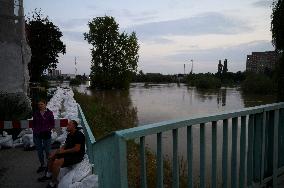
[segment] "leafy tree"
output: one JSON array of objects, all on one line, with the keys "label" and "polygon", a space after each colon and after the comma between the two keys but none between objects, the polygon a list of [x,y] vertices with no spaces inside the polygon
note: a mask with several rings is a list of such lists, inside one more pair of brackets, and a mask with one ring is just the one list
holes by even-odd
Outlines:
[{"label": "leafy tree", "polygon": [[131,80],[132,74],[137,72],[138,52],[139,46],[137,40],[135,32],[133,32],[129,35],[124,32],[119,34],[119,26],[116,22],[114,18],[109,16],[105,16],[103,17],[95,17],[92,21],[88,23],[89,28],[89,32],[84,34],[85,40],[94,47],[91,50],[92,59],[92,63],[90,76],[91,80],[91,86],[105,89],[118,88],[128,88]]},{"label": "leafy tree", "polygon": [[271,17],[272,19],[271,24],[272,38],[272,42],[276,48],[277,51],[282,52],[284,51],[284,0],[273,1],[273,11]]},{"label": "leafy tree", "polygon": [[272,38],[272,42],[276,49],[280,54],[281,56],[279,66],[277,69],[278,71],[277,75],[278,87],[278,97],[280,101],[284,101],[284,0],[273,1],[273,11],[271,17],[271,24]]},{"label": "leafy tree", "polygon": [[26,21],[26,30],[28,42],[31,48],[32,54],[31,61],[28,66],[29,70],[30,76],[31,81],[40,81],[43,72],[48,69],[54,69],[57,67],[58,59],[60,53],[65,54],[66,52],[66,47],[60,39],[63,35],[59,28],[50,21],[49,21],[48,17],[43,17],[40,11],[35,10],[32,14],[32,17],[28,17]]}]

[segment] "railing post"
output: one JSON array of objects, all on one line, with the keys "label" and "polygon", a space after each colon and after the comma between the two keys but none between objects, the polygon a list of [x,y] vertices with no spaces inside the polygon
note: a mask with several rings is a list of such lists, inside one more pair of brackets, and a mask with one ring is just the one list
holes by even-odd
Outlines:
[{"label": "railing post", "polygon": [[206,163],[205,158],[206,154],[205,143],[205,125],[206,124],[202,123],[200,125],[200,188],[205,188],[206,186],[206,182],[205,178],[206,172]]},{"label": "railing post", "polygon": [[278,168],[278,133],[279,117],[279,111],[278,109],[274,111],[274,139],[273,156],[273,188],[277,188],[277,184]]},{"label": "railing post", "polygon": [[173,129],[172,133],[173,135],[173,183],[172,187],[177,188],[179,187],[179,170],[178,153],[178,129]]},{"label": "railing post", "polygon": [[231,187],[233,188],[237,188],[237,183],[238,185],[237,179],[238,181],[237,166],[237,146],[238,128],[238,117],[234,117],[232,120],[232,146],[231,163]]},{"label": "railing post", "polygon": [[239,179],[239,187],[241,188],[245,188],[246,186],[246,176],[247,178],[246,167],[247,163],[246,156],[247,151],[246,148],[247,141],[246,140],[247,132],[246,120],[246,116],[242,116],[241,119],[241,126],[240,143],[240,162]]},{"label": "railing post", "polygon": [[263,121],[263,114],[256,114],[255,117],[254,134],[253,160],[253,180],[256,182],[260,182],[261,180],[261,163],[262,139],[262,131],[263,125],[262,127]]},{"label": "railing post", "polygon": [[274,111],[270,111],[266,112],[266,118],[265,137],[265,152],[264,171],[264,178],[272,176],[273,172],[273,148],[274,140],[273,136],[274,132]]},{"label": "railing post", "polygon": [[164,180],[163,175],[164,177],[163,168],[163,157],[162,140],[162,134],[161,132],[157,134],[157,188],[163,188],[163,178]]},{"label": "railing post", "polygon": [[248,128],[248,146],[247,163],[247,186],[251,186],[253,182],[253,150],[254,142],[253,144],[254,136],[254,121],[255,119],[253,114],[249,115]]},{"label": "railing post", "polygon": [[267,135],[266,127],[267,119],[266,114],[268,113],[264,111],[262,117],[262,132],[261,149],[261,170],[260,183],[263,184],[265,169],[265,151],[266,153],[265,146],[267,145],[266,140],[266,133]]},{"label": "railing post", "polygon": [[228,121],[229,120],[225,119],[223,121],[223,138],[222,155],[222,178],[223,182],[222,186],[223,188],[227,188],[228,186],[228,155]]},{"label": "railing post", "polygon": [[96,174],[98,174],[99,182],[99,187],[113,188],[111,187],[120,188],[128,188],[127,175],[127,168],[126,141],[124,140],[115,133],[112,133],[103,139],[96,142],[94,146],[95,146],[95,156],[94,154],[95,170]]},{"label": "railing post", "polygon": [[283,167],[284,165],[284,157],[283,159],[284,153],[284,109],[280,109],[279,112],[279,119],[278,136],[278,148],[279,146],[278,153],[278,167]]},{"label": "railing post", "polygon": [[144,137],[140,137],[140,159],[141,165],[140,169],[141,179],[141,188],[146,188],[147,186],[147,181],[146,166],[145,148],[145,137],[143,136]]},{"label": "railing post", "polygon": [[192,167],[193,161],[192,163],[193,155],[193,143],[192,130],[192,126],[190,125],[191,126],[187,126],[187,153],[188,169],[188,188],[193,188],[193,176]]},{"label": "railing post", "polygon": [[214,121],[212,123],[212,154],[211,158],[212,156],[212,160],[211,177],[211,182],[212,186],[210,187],[215,188],[217,187],[217,123],[218,122]]}]

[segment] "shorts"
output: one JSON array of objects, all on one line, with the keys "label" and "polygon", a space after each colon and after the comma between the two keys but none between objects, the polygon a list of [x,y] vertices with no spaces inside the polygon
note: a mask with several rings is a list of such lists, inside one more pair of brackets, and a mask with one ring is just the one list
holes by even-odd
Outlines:
[{"label": "shorts", "polygon": [[64,162],[62,166],[62,167],[66,167],[71,166],[78,163],[82,161],[83,158],[75,154],[60,154],[56,156],[57,159],[62,158],[64,158]]}]

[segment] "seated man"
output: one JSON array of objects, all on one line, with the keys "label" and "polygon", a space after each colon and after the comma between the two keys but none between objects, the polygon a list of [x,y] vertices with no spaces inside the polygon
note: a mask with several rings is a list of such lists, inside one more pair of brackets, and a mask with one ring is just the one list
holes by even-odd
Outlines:
[{"label": "seated man", "polygon": [[57,150],[50,154],[49,159],[48,166],[48,170],[46,174],[46,175],[38,179],[38,181],[42,181],[41,182],[46,180],[51,179],[51,181],[48,185],[47,187],[49,188],[56,187],[57,183],[57,177],[59,173],[61,167],[66,167],[78,163],[82,161],[85,153],[85,138],[83,133],[79,131],[77,127],[78,123],[74,120],[72,120],[68,122],[67,129],[68,133],[64,146],[63,146]]}]

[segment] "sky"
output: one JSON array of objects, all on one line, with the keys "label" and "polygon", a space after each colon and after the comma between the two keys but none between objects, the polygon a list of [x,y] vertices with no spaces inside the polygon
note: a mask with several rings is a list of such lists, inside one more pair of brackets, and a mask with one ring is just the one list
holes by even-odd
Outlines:
[{"label": "sky", "polygon": [[100,16],[113,16],[118,24],[121,32],[130,33],[134,31],[137,35],[140,47],[139,52],[138,70],[142,70],[145,73],[156,73],[171,74],[184,73],[184,63],[185,65],[185,74],[191,71],[193,59],[193,73],[217,72],[217,65],[219,60],[228,59],[228,68],[230,72],[245,71],[246,56],[252,52],[259,51],[269,51],[274,49],[271,43],[270,18],[272,10],[272,4],[273,0],[239,0],[237,1],[219,0],[119,0],[24,0],[25,14],[28,16],[35,9],[41,9],[43,15],[48,16],[50,21],[57,25],[63,34],[62,40],[66,45],[66,55],[60,55],[58,67],[63,73],[75,74],[75,56],[77,60],[77,74],[90,74],[91,59],[90,50],[93,47],[84,40],[83,33],[89,30],[87,24],[94,18]]}]

